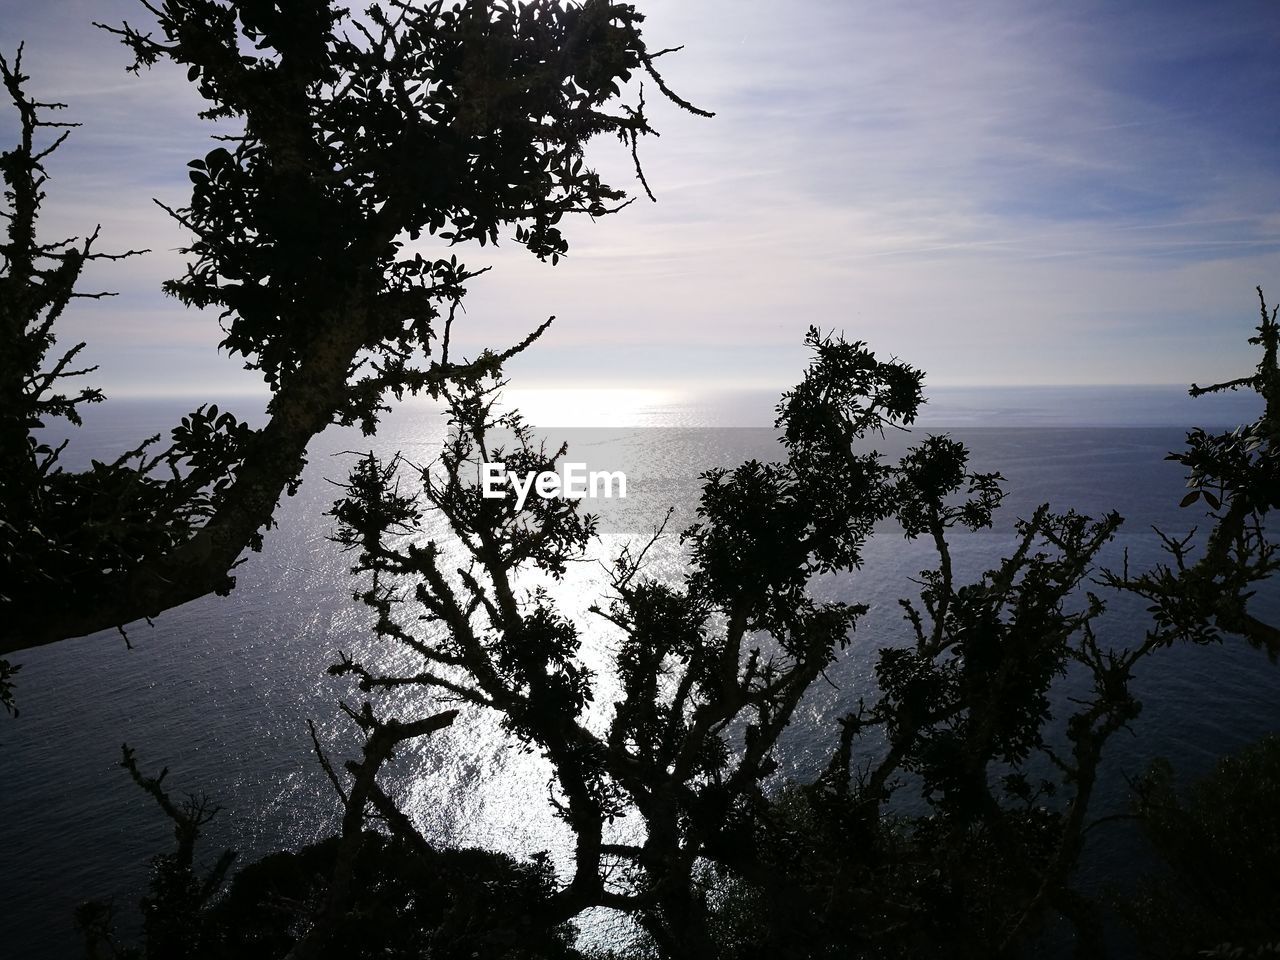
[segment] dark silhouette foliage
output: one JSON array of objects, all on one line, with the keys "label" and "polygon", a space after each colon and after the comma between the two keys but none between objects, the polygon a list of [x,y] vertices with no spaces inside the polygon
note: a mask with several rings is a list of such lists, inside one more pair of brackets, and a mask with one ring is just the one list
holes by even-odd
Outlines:
[{"label": "dark silhouette foliage", "polygon": [[[522,863],[484,850],[437,850],[408,845],[398,839],[371,832],[364,835],[353,872],[354,897],[341,926],[315,956],[329,960],[429,956],[449,960],[466,960],[478,956],[500,960],[570,960],[580,955],[571,947],[573,928],[552,918],[548,899],[553,886],[553,872],[545,859]],[[297,851],[272,854],[238,873],[224,898],[211,910],[207,921],[219,940],[216,948],[192,956],[277,960],[296,946],[296,932],[306,930],[313,908],[323,900],[337,855],[337,837]]]},{"label": "dark silhouette foliage", "polygon": [[1256,335],[1248,341],[1261,348],[1258,366],[1252,375],[1205,387],[1191,386],[1191,396],[1245,388],[1261,396],[1265,409],[1256,421],[1216,435],[1197,428],[1188,434],[1186,450],[1168,455],[1187,469],[1189,491],[1182,501],[1184,508],[1202,500],[1213,512],[1214,526],[1201,545],[1191,533],[1182,538],[1161,534],[1171,561],[1134,576],[1126,570],[1108,575],[1108,583],[1149,600],[1160,641],[1189,640],[1200,643],[1219,641],[1225,633],[1245,636],[1253,646],[1264,649],[1274,663],[1280,656],[1280,627],[1255,616],[1250,607],[1259,586],[1280,570],[1280,552],[1266,528],[1266,516],[1280,506],[1280,324],[1276,323],[1279,307],[1268,309],[1262,289],[1258,288],[1261,316]]},{"label": "dark silhouette foliage", "polygon": [[37,143],[56,107],[28,97],[20,62],[4,67],[4,83],[21,119],[21,142],[3,155],[8,227],[0,284],[0,452],[6,464],[0,498],[1,653],[124,624],[235,584],[231,572],[245,550],[258,548],[281,495],[295,491],[309,440],[332,422],[374,430],[386,399],[484,378],[539,336],[549,320],[516,345],[463,361],[448,352],[452,323],[468,282],[481,273],[449,255],[430,260],[405,243],[432,234],[446,247],[510,239],[553,264],[568,251],[561,224],[569,215],[606,216],[630,202],[583,163],[584,146],[597,134],[614,135],[632,152],[651,130],[643,106],[621,103],[621,84],[644,74],[681,108],[701,112],[667,90],[640,35],[643,17],[628,3],[373,4],[359,20],[328,0],[297,3],[143,0],[155,28],[107,27],[134,55],[133,71],[167,63],[182,68],[207,105],[201,116],[235,121],[242,130],[188,165],[193,190],[186,206],[168,210],[192,235],[187,272],[164,287],[184,304],[218,309],[225,336],[221,345],[263,376],[273,392],[266,426],[253,430],[227,412],[201,406],[174,430],[167,448],[155,437],[86,472],[65,471],[39,431],[60,417],[78,424],[77,407],[103,399],[96,388],[60,393],[62,381],[89,371],[73,369],[79,345],[47,365],[57,320],[71,300],[83,262],[101,256],[93,241],[41,241],[36,229],[45,175],[41,162],[63,142]]},{"label": "dark silhouette foliage", "polygon": [[[1003,495],[1000,475],[970,470],[966,448],[948,436],[926,436],[895,463],[868,448],[878,431],[911,423],[922,397],[920,372],[856,343],[810,331],[811,367],[777,408],[784,460],[706,472],[696,522],[682,534],[688,564],[674,579],[649,576],[645,559],[664,531],[619,553],[593,612],[607,622],[617,694],[600,722],[589,719],[602,679],[582,661],[582,631],[527,574],[561,577],[594,538],[595,522],[574,500],[480,496],[478,464],[501,461],[521,470],[551,469],[568,451],[543,445],[516,413],[495,414],[499,380],[442,388],[454,423],[438,462],[422,467],[361,457],[333,513],[379,637],[413,656],[388,675],[344,654],[330,672],[354,678],[365,702],[342,708],[364,736],[360,759],[335,767],[313,731],[316,753],[342,804],[342,833],[300,856],[282,855],[246,871],[224,899],[211,902],[181,845],[205,807],[162,805],[178,826],[179,856],[159,859],[146,913],[148,950],[174,930],[187,935],[186,952],[223,949],[302,958],[453,949],[572,957],[570,921],[600,906],[630,914],[645,936],[622,955],[703,958],[1019,957],[1054,922],[1070,925],[1079,957],[1106,957],[1105,904],[1081,892],[1076,874],[1087,833],[1102,822],[1091,810],[1107,744],[1142,711],[1129,686],[1138,668],[1172,641],[1158,605],[1147,632],[1120,649],[1102,646],[1093,626],[1106,612],[1104,592],[1133,583],[1097,568],[1097,554],[1122,521],[1039,509],[1017,522],[1013,552],[969,583],[957,578],[948,542],[954,530],[991,526]],[[1265,857],[1272,846],[1270,744],[1226,765],[1182,804],[1160,766],[1140,784],[1139,811],[1173,878],[1153,880],[1129,911],[1140,918],[1177,917],[1162,937],[1142,928],[1154,955],[1212,949],[1220,956],[1265,955],[1275,935]],[[499,856],[434,851],[379,776],[401,746],[452,724],[459,711],[413,713],[438,697],[497,714],[516,742],[547,757],[554,772],[550,802],[575,836],[573,871],[561,880],[540,859],[521,865]],[[890,519],[907,538],[928,537],[937,562],[919,574],[917,597],[901,600],[903,634],[874,638],[876,694],[833,722],[834,751],[824,772],[809,783],[777,783],[777,745],[810,687],[857,635],[865,604],[815,600],[813,578],[855,570],[876,524]],[[509,882],[518,913],[492,918],[488,892]],[[644,825],[637,840],[608,840],[608,826],[624,815]],[[443,872],[449,896],[428,906],[415,895]],[[448,521],[444,537],[425,534],[428,511]],[[84,913],[86,929],[109,930],[109,915]],[[838,493],[809,502],[829,472]],[[1275,447],[1258,444],[1249,455],[1274,458]],[[381,692],[395,691],[393,716],[382,705]],[[1270,406],[1255,429],[1268,436]],[[133,775],[154,796],[158,783]],[[1054,695],[1070,679],[1072,696]]]},{"label": "dark silhouette foliage", "polygon": [[[633,917],[657,957],[997,957],[1017,955],[1051,921],[1072,926],[1080,957],[1105,955],[1101,907],[1078,890],[1076,874],[1107,744],[1141,713],[1130,682],[1144,660],[1177,641],[1208,643],[1236,635],[1276,656],[1280,643],[1254,601],[1280,564],[1265,525],[1280,492],[1280,380],[1276,313],[1262,306],[1257,374],[1191,392],[1249,388],[1265,400],[1259,421],[1226,434],[1193,431],[1177,459],[1191,473],[1185,507],[1203,502],[1213,513],[1207,537],[1163,535],[1170,560],[1147,571],[1100,571],[1097,557],[1122,520],[1040,508],[1014,522],[1014,550],[971,581],[956,574],[950,540],[1001,521],[1002,477],[970,468],[968,451],[950,436],[927,436],[894,462],[870,448],[878,434],[911,426],[923,397],[921,372],[842,337],[809,330],[810,367],[777,407],[781,459],[707,471],[694,524],[679,534],[687,564],[675,577],[655,577],[646,561],[665,529],[619,553],[592,613],[607,625],[615,700],[582,655],[584,631],[533,578],[561,578],[592,544],[597,524],[574,500],[480,496],[478,465],[501,460],[518,472],[553,470],[568,451],[541,442],[516,413],[495,413],[502,363],[539,336],[468,361],[450,357],[450,333],[467,284],[483,271],[405,251],[420,236],[485,245],[504,235],[553,263],[566,252],[563,217],[614,213],[627,199],[582,165],[583,146],[596,134],[616,135],[632,152],[650,129],[642,108],[619,103],[621,83],[643,72],[674,102],[640,37],[641,16],[627,3],[380,4],[357,21],[331,4],[172,0],[147,7],[159,33],[107,26],[135,55],[134,70],[168,61],[184,69],[215,117],[244,126],[190,166],[191,200],[171,213],[192,232],[187,272],[165,288],[185,304],[219,310],[227,349],[261,372],[273,391],[267,426],[255,430],[216,407],[199,407],[171,433],[75,473],[38,431],[102,398],[92,387],[64,393],[81,346],[57,353],[53,331],[97,242],[37,239],[45,159],[63,140],[37,144],[53,106],[29,99],[19,58],[2,75],[21,120],[20,144],[0,158],[9,209],[0,283],[0,590],[0,653],[128,622],[231,585],[241,553],[260,544],[281,495],[296,489],[309,440],[332,422],[373,430],[388,398],[421,391],[446,401],[452,430],[435,464],[360,459],[332,513],[378,635],[412,667],[391,675],[343,653],[331,672],[352,678],[363,701],[343,708],[362,736],[360,757],[335,766],[313,732],[317,756],[342,805],[341,833],[313,847],[250,865],[221,893],[232,855],[198,871],[194,846],[215,808],[202,798],[178,803],[125,752],[123,765],[175,825],[176,852],[155,858],[140,948],[119,943],[110,907],[87,905],[78,916],[91,955],[163,957],[576,956],[570,923],[587,910],[607,907]],[[379,777],[403,746],[453,724],[459,709],[438,712],[436,699],[496,713],[513,740],[551,763],[550,803],[574,834],[573,869],[561,880],[543,857],[523,864],[493,854],[433,849]],[[1184,804],[1158,769],[1139,791],[1140,812],[1181,885],[1213,882],[1244,862],[1265,874],[1273,744],[1223,769]],[[887,524],[933,547],[894,636],[859,634],[867,603],[819,600],[815,581],[859,569],[868,539]],[[876,691],[831,722],[831,762],[811,783],[778,783],[779,742],[826,667],[856,642],[874,659]],[[1178,886],[1146,893],[1148,906],[1184,923],[1169,951],[1225,938],[1219,953],[1268,950],[1270,895],[1224,881],[1232,900],[1185,909]],[[1148,601],[1152,627],[1119,649],[1102,645],[1094,628],[1115,590]],[[630,841],[611,838],[610,825],[626,815],[643,826]],[[0,698],[11,707],[13,666],[0,660]],[[427,535],[428,512],[445,519],[447,536]],[[1070,678],[1074,697],[1053,695]]]},{"label": "dark silhouette foliage", "polygon": [[523,863],[482,849],[436,850],[367,831],[351,867],[353,895],[340,924],[313,952],[303,952],[306,931],[328,896],[343,840],[335,836],[298,850],[273,853],[243,868],[214,902],[195,902],[192,873],[180,869],[172,857],[158,857],[143,906],[145,925],[143,946],[123,946],[115,935],[113,912],[103,903],[86,903],[77,912],[89,956],[127,960],[277,960],[289,956],[311,956],[325,960],[438,957],[442,960],[466,960],[478,956],[502,960],[573,960],[581,955],[572,947],[574,929],[554,917],[549,906],[554,874],[544,858]]},{"label": "dark silhouette foliage", "polygon": [[163,785],[168,773],[167,767],[154,777],[147,777],[139,768],[134,750],[124,744],[120,764],[138,786],[154,800],[174,827],[175,850],[152,858],[148,893],[140,901],[143,923],[143,949],[121,943],[117,936],[114,904],[88,900],[77,908],[75,921],[84,938],[87,957],[158,958],[197,956],[213,942],[207,909],[218,894],[237,855],[235,851],[225,850],[202,876],[196,869],[196,849],[201,830],[214,820],[220,808],[204,796],[190,795],[176,802]]},{"label": "dark silhouette foliage", "polygon": [[[480,462],[504,461],[523,470],[551,470],[566,451],[542,446],[515,414],[493,415],[493,385],[445,391],[455,426],[440,462],[417,470],[420,493],[403,492],[404,464],[363,459],[335,510],[340,540],[358,553],[362,600],[376,612],[376,632],[416,654],[422,669],[386,676],[345,655],[333,671],[354,676],[365,693],[416,686],[499,713],[513,735],[548,758],[556,770],[554,804],[577,838],[575,872],[553,897],[566,917],[599,905],[632,913],[661,957],[1013,956],[1056,917],[1072,925],[1082,957],[1104,954],[1101,908],[1076,889],[1075,879],[1106,744],[1141,713],[1129,683],[1141,662],[1172,642],[1163,605],[1153,605],[1153,627],[1124,648],[1105,647],[1094,632],[1109,589],[1143,593],[1147,581],[1098,569],[1097,554],[1123,521],[1040,509],[1017,522],[1014,552],[971,583],[957,579],[948,543],[951,530],[988,527],[1003,496],[999,474],[972,472],[964,446],[947,436],[927,436],[895,464],[867,448],[875,432],[912,423],[920,398],[920,373],[896,361],[880,362],[865,346],[811,331],[807,340],[814,357],[803,382],[778,405],[778,425],[786,460],[707,472],[696,523],[682,534],[689,567],[675,582],[646,576],[644,560],[654,541],[622,552],[595,612],[611,624],[612,671],[622,688],[604,732],[586,724],[598,680],[580,659],[581,629],[558,612],[546,591],[522,587],[524,571],[562,576],[567,562],[581,556],[595,528],[571,500],[485,500],[474,482]],[[813,783],[770,789],[777,744],[807,690],[854,637],[865,604],[817,602],[809,588],[816,576],[856,570],[875,524],[889,519],[933,545],[937,563],[919,574],[919,597],[902,600],[903,637],[875,639],[878,695],[839,719],[836,748],[826,772]],[[1257,436],[1230,473],[1216,472],[1218,506],[1247,502],[1253,539],[1235,536],[1228,554],[1207,553],[1202,575],[1248,601],[1247,586],[1268,580],[1273,549],[1262,527],[1275,453],[1270,403],[1258,423],[1234,435]],[[1189,617],[1256,639],[1259,626],[1221,617],[1222,603],[1196,608]],[[622,814],[642,819],[643,841],[607,843],[606,826]],[[428,510],[442,515],[457,543],[428,538],[421,525]],[[1276,364],[1265,312],[1259,390]],[[1204,433],[1196,430],[1180,460],[1203,465]],[[1070,675],[1076,692],[1068,702],[1051,692]],[[915,792],[920,815],[902,813],[906,792]],[[1232,518],[1218,513],[1210,544]]]},{"label": "dark silhouette foliage", "polygon": [[1275,816],[1280,799],[1280,737],[1271,736],[1236,754],[1222,758],[1213,771],[1184,790],[1178,790],[1170,762],[1157,761],[1136,784],[1135,806],[1147,834],[1166,869],[1147,880],[1138,895],[1128,898],[1123,907],[1127,919],[1137,928],[1146,957],[1241,956],[1280,956],[1280,820]]}]

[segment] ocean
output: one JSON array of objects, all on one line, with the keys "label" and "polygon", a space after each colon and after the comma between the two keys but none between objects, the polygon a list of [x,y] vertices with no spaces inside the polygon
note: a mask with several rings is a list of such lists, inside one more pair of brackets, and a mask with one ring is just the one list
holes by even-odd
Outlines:
[{"label": "ocean", "polygon": [[[129,630],[130,647],[114,632],[70,640],[17,655],[19,719],[0,718],[0,954],[32,960],[79,955],[71,911],[85,899],[114,899],[127,928],[145,884],[149,858],[172,847],[171,825],[118,765],[122,742],[134,748],[145,771],[169,768],[166,784],[175,794],[206,794],[224,808],[202,837],[201,856],[210,863],[227,846],[240,851],[241,862],[317,840],[336,829],[338,802],[313,753],[305,721],[314,719],[330,757],[344,760],[358,751],[359,733],[339,712],[338,701],[360,702],[352,683],[325,673],[341,650],[388,662],[369,632],[366,610],[351,601],[350,557],[329,540],[328,508],[357,451],[402,452],[410,462],[428,463],[445,432],[443,416],[427,404],[406,403],[389,416],[375,439],[335,428],[315,441],[301,492],[284,503],[264,548],[237,571],[238,587],[229,598],[206,597]],[[957,536],[952,547],[959,572],[973,576],[1003,557],[1013,544],[1012,522],[1042,502],[1095,514],[1117,509],[1127,520],[1103,562],[1145,564],[1160,557],[1155,526],[1177,533],[1205,520],[1177,504],[1184,488],[1180,468],[1162,457],[1181,446],[1187,427],[1234,425],[1257,416],[1256,398],[1237,394],[1190,401],[1176,388],[1014,388],[937,390],[910,436],[891,432],[873,444],[892,456],[930,432],[947,432],[969,445],[973,470],[1000,470],[1010,493],[992,530]],[[761,392],[699,395],[657,391],[545,391],[513,391],[512,396],[546,437],[569,442],[569,459],[627,474],[628,498],[602,504],[601,538],[592,557],[606,558],[677,508],[668,535],[654,555],[654,575],[675,576],[682,560],[676,533],[692,516],[703,469],[782,456],[769,425],[775,396]],[[492,716],[469,709],[454,726],[405,751],[385,773],[398,798],[429,839],[442,844],[489,847],[521,856],[547,849],[557,864],[567,865],[569,835],[545,801],[549,770],[541,759],[518,750]],[[1217,756],[1280,729],[1280,668],[1240,641],[1218,647],[1168,649],[1146,663],[1136,685],[1145,707],[1131,734],[1113,739],[1094,815],[1121,812],[1127,803],[1124,775],[1138,772],[1152,756],[1170,756],[1183,778],[1207,771]],[[824,594],[872,604],[848,649],[806,700],[783,745],[779,778],[805,778],[823,766],[836,739],[832,720],[871,688],[874,651],[907,638],[896,599],[914,592],[910,578],[932,560],[928,548],[886,528],[870,542],[862,571],[817,585]],[[175,398],[115,400],[91,411],[69,454],[81,464],[172,426],[193,404]],[[602,662],[609,636],[587,610],[602,584],[599,564],[575,564],[554,595],[585,629],[584,657]],[[1093,831],[1083,870],[1085,883],[1105,886],[1142,856],[1140,844],[1125,827]],[[1103,637],[1117,644],[1142,636],[1141,604],[1116,603]],[[599,943],[625,936],[626,925],[601,911],[583,919],[584,934]],[[1258,597],[1272,616],[1280,616],[1280,586],[1268,583]],[[393,709],[434,712],[445,705],[405,699]],[[244,416],[259,405],[242,399],[221,404]]]}]

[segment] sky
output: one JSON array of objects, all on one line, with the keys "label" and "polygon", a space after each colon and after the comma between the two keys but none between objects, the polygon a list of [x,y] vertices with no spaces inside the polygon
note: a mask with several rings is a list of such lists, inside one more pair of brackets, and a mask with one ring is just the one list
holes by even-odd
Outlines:
[{"label": "sky", "polygon": [[[1280,9],[1276,2],[1088,2],[888,0],[637,0],[651,48],[685,45],[659,62],[672,88],[717,116],[698,119],[648,94],[650,118],[662,135],[642,144],[641,158],[658,203],[642,198],[618,216],[569,223],[570,256],[553,268],[514,245],[460,251],[469,266],[494,265],[469,291],[461,336],[470,350],[511,343],[550,314],[558,318],[546,336],[508,369],[517,387],[784,387],[800,378],[807,326],[836,330],[926,370],[929,385],[1183,384],[1244,376],[1256,361],[1245,340],[1257,322],[1256,285],[1280,301]],[[0,0],[0,49],[9,58],[23,40],[32,94],[69,103],[65,118],[83,123],[51,161],[45,236],[79,235],[102,223],[101,250],[151,247],[149,256],[94,267],[85,287],[118,291],[112,300],[82,301],[63,328],[63,340],[85,339],[107,394],[234,393],[258,387],[257,377],[217,350],[217,321],[162,297],[159,283],[182,272],[184,235],[150,200],[181,206],[187,197],[185,163],[212,148],[183,71],[162,66],[138,77],[126,74],[127,52],[89,21],[145,23],[149,14],[134,0]],[[636,189],[629,155],[610,140],[593,146],[588,159],[609,178]],[[0,109],[0,135],[11,142],[16,121]]]}]

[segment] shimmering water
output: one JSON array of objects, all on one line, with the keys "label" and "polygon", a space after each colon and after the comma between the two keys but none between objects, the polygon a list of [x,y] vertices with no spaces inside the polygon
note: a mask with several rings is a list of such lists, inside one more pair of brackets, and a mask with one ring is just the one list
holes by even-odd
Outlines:
[{"label": "shimmering water", "polygon": [[[148,858],[171,846],[170,826],[117,765],[122,741],[136,748],[145,768],[169,767],[170,789],[209,794],[225,807],[204,841],[209,858],[228,845],[248,858],[319,839],[337,825],[336,798],[312,756],[305,720],[314,718],[333,757],[353,756],[359,739],[337,711],[338,699],[359,700],[350,683],[324,673],[341,649],[385,662],[395,654],[373,647],[364,610],[350,601],[349,560],[327,538],[326,510],[352,459],[341,451],[375,448],[427,463],[444,432],[441,415],[423,406],[406,406],[390,418],[375,441],[337,430],[316,441],[303,490],[285,504],[265,550],[240,568],[238,589],[228,599],[204,598],[130,631],[131,649],[111,633],[56,644],[20,656],[20,720],[0,719],[0,952],[19,959],[75,955],[71,908],[85,898],[114,897],[127,915],[145,880]],[[1184,425],[1234,423],[1253,413],[1241,397],[1191,405],[1170,390],[1006,390],[938,390],[918,433],[947,427],[970,446],[975,469],[1003,471],[1012,494],[994,531],[958,537],[953,550],[958,569],[973,575],[1010,550],[1012,517],[1028,515],[1040,501],[1096,513],[1115,508],[1129,518],[1109,557],[1127,548],[1136,564],[1156,558],[1159,546],[1151,524],[1181,531],[1195,519],[1177,508],[1183,477],[1161,457],[1181,445]],[[596,557],[607,557],[676,505],[676,531],[696,501],[699,471],[779,454],[768,424],[773,398],[760,394],[689,397],[641,391],[589,398],[567,391],[522,394],[521,407],[594,469],[626,470],[630,497],[606,510]],[[470,711],[456,725],[405,752],[388,771],[405,806],[431,840],[525,854],[545,848],[564,864],[569,837],[546,803],[549,770],[540,759],[515,749],[492,716]],[[1202,771],[1221,753],[1280,727],[1280,670],[1253,651],[1239,646],[1173,650],[1149,662],[1138,687],[1147,706],[1131,737],[1117,738],[1109,758],[1112,773],[1096,813],[1119,809],[1125,800],[1120,773],[1133,773],[1149,756],[1168,754],[1188,774]],[[871,542],[863,571],[819,586],[826,593],[873,603],[849,650],[811,695],[786,742],[782,776],[805,776],[824,763],[832,741],[830,719],[869,688],[873,651],[905,637],[896,598],[909,592],[908,578],[932,560],[926,547],[888,531]],[[77,457],[100,456],[174,423],[183,405],[157,400],[107,404],[79,434]],[[602,571],[589,563],[575,565],[555,595],[586,627],[586,658],[605,662],[610,637],[587,613]],[[1135,852],[1130,837],[1100,829],[1087,867],[1105,877]],[[1139,634],[1142,612],[1130,605],[1108,621],[1114,642]],[[654,556],[656,574],[675,575],[681,558],[674,536]],[[890,435],[878,446],[899,453],[911,438]],[[609,917],[592,917],[594,936],[609,936]],[[610,684],[605,677],[598,701],[606,718]],[[1263,598],[1280,614],[1280,588]],[[416,699],[402,710],[433,710]]]}]

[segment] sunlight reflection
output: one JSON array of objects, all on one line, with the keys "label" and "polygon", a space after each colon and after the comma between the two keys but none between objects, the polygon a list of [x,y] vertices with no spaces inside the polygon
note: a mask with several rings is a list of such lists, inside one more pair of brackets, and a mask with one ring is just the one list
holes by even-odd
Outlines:
[{"label": "sunlight reflection", "polygon": [[667,409],[682,398],[681,392],[674,390],[628,388],[508,388],[503,392],[502,409],[518,409],[529,423],[539,427],[585,427],[654,426],[664,423]]}]

